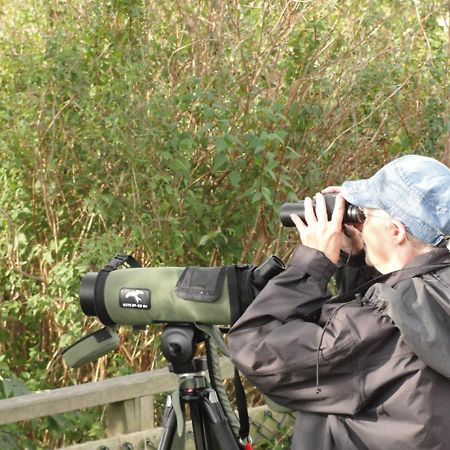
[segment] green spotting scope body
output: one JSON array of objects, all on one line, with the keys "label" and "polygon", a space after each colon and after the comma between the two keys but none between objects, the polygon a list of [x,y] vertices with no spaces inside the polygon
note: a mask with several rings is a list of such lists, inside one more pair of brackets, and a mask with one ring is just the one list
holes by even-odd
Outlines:
[{"label": "green spotting scope body", "polygon": [[[117,270],[109,273],[104,286],[104,307],[108,316],[100,314],[98,316],[101,321],[107,325],[114,324],[139,326],[157,322],[195,322],[211,324],[216,324],[219,317],[223,324],[230,324],[231,316],[228,289],[227,283],[222,287],[220,296],[216,300],[204,305],[205,302],[184,300],[177,295],[175,287],[185,269],[181,267],[163,267],[159,268],[132,268],[124,270]],[[83,280],[85,284],[80,291],[80,298],[83,299],[82,290],[97,278],[98,273],[92,272],[87,274]],[[88,314],[82,306],[83,311]]]},{"label": "green spotting scope body", "polygon": [[[86,315],[98,317],[101,322],[107,326],[118,325],[144,326],[153,323],[199,323],[221,325],[233,324],[240,316],[259,292],[272,277],[284,270],[284,263],[274,255],[269,258],[259,267],[239,264],[230,266],[212,267],[159,267],[141,268],[133,257],[118,255],[99,272],[89,272],[83,277],[80,288],[80,301],[82,310]],[[130,268],[115,270],[125,263],[131,264]]]},{"label": "green spotting scope body", "polygon": [[[63,357],[69,367],[77,368],[117,348],[121,342],[116,329],[121,325],[129,325],[140,328],[152,323],[223,325],[231,325],[238,319],[269,280],[284,270],[284,263],[275,256],[271,256],[260,266],[238,264],[229,266],[213,267],[158,267],[143,268],[131,255],[116,255],[100,272],[89,272],[82,279],[80,287],[80,302],[82,310],[86,315],[97,317],[106,327],[88,335],[64,350]],[[116,270],[126,264],[130,267]]]}]

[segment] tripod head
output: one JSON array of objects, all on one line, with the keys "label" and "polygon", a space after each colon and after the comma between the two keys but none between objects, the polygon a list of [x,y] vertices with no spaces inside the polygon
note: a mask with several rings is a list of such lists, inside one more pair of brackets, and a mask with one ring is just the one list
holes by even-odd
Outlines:
[{"label": "tripod head", "polygon": [[[165,326],[161,338],[161,349],[169,364],[169,370],[177,375],[179,383],[179,390],[168,398],[163,420],[163,427],[165,431],[161,439],[159,450],[173,450],[172,444],[175,437],[175,428],[179,437],[183,436],[184,428],[184,405],[189,405],[191,414],[196,450],[209,450],[221,448],[225,450],[239,450],[238,436],[234,436],[229,421],[229,416],[224,410],[223,393],[217,392],[219,385],[214,379],[213,365],[208,359],[208,355],[212,356],[209,346],[209,336],[193,324],[169,324]],[[207,357],[196,357],[198,345],[202,342],[206,342]],[[208,369],[213,389],[209,385],[206,375]]]},{"label": "tripod head", "polygon": [[169,370],[177,375],[204,372],[207,370],[207,361],[203,358],[196,358],[195,355],[199,344],[207,339],[205,333],[199,329],[193,324],[167,324],[164,328],[161,338],[161,348],[165,358],[170,362]]}]

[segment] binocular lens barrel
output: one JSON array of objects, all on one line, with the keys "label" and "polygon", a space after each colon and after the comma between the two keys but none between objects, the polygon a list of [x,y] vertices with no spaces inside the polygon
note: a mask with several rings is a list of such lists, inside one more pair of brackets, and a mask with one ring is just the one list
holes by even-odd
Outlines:
[{"label": "binocular lens barrel", "polygon": [[[296,203],[286,203],[282,205],[280,212],[280,217],[282,225],[286,227],[296,227],[290,216],[292,214],[296,214],[303,220],[305,220],[305,208],[304,201],[299,201]],[[345,211],[343,219],[343,223],[352,224],[364,222],[365,218],[364,212],[359,208],[345,201]],[[335,203],[336,195],[324,195],[328,216],[329,220],[331,218]],[[313,199],[313,206],[315,209],[315,202]]]}]

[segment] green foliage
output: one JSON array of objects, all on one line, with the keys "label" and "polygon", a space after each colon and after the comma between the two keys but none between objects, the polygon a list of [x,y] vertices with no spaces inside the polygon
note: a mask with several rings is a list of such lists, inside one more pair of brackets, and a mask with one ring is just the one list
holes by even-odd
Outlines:
[{"label": "green foliage", "polygon": [[[14,386],[36,390],[156,367],[163,364],[157,348],[157,326],[125,341],[121,351],[74,373],[63,366],[58,351],[94,325],[81,314],[78,303],[79,278],[88,270],[98,269],[116,253],[133,253],[146,265],[212,265],[242,261],[258,263],[270,252],[286,256],[292,248],[278,222],[279,205],[350,177],[368,176],[385,161],[403,153],[414,152],[441,158],[448,135],[448,14],[445,0],[414,2],[353,0],[302,2],[237,2],[113,0],[50,0],[0,1],[0,247],[0,352],[3,395],[10,395]],[[24,432],[45,447],[81,438],[64,430],[76,428],[86,431],[91,412],[59,419],[51,418],[31,424]],[[21,425],[0,434],[0,447],[16,445]]]}]

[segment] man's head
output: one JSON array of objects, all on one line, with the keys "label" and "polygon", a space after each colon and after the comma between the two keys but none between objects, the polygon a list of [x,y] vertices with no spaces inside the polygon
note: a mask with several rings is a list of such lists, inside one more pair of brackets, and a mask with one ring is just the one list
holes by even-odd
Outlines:
[{"label": "man's head", "polygon": [[341,193],[347,201],[363,209],[367,217],[362,231],[368,255],[373,264],[384,272],[401,268],[401,261],[395,261],[395,251],[402,262],[406,263],[417,254],[441,244],[450,232],[450,169],[434,159],[416,155],[407,155],[393,161],[385,166],[369,179],[344,182]]}]

